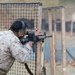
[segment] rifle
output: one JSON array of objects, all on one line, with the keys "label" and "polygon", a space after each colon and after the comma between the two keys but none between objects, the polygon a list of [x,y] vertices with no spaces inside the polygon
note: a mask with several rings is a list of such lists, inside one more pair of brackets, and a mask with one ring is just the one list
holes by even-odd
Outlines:
[{"label": "rifle", "polygon": [[20,39],[21,43],[24,44],[29,41],[33,41],[34,42],[33,47],[33,52],[37,52],[35,51],[36,49],[36,43],[41,40],[43,40],[47,38],[51,37],[53,36],[46,36],[46,32],[45,31],[43,35],[35,35],[34,32],[30,31],[29,31],[25,34],[28,35],[24,38],[25,37],[21,38]]},{"label": "rifle", "polygon": [[[43,43],[44,39],[51,37],[53,36],[46,36],[46,32],[45,31],[43,35],[35,35],[34,32],[30,31],[29,31],[25,34],[28,36],[24,37],[21,37],[20,40],[23,45],[27,42],[29,41],[33,41],[34,42],[33,47],[33,52],[36,52],[37,48],[36,50],[37,46],[37,43],[38,41],[42,41]],[[26,62],[25,64],[24,64],[27,70],[30,75],[34,75],[33,74],[29,68]]]}]

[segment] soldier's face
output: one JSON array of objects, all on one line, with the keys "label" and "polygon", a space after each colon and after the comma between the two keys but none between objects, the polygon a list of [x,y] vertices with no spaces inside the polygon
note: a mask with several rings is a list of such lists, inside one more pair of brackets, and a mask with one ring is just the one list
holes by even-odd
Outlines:
[{"label": "soldier's face", "polygon": [[22,37],[25,35],[26,31],[26,28],[25,30],[20,30],[18,34],[19,34],[19,38],[21,35]]}]

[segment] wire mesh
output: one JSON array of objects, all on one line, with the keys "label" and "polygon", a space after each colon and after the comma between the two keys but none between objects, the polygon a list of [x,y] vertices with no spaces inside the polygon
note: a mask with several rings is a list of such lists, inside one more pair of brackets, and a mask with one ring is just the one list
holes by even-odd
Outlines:
[{"label": "wire mesh", "polygon": [[[38,26],[38,17],[40,17],[38,14],[39,10],[38,9],[41,5],[41,3],[0,3],[0,29],[1,31],[6,30],[8,30],[9,29],[11,24],[12,24],[13,21],[17,20],[21,20],[27,22],[28,26],[28,30],[33,30],[34,28],[34,26]],[[29,75],[27,71],[28,70],[26,70],[24,65],[19,63],[16,61],[15,61],[12,67],[11,68],[11,69],[7,75]],[[33,73],[35,75],[36,71],[36,57],[35,59],[36,56],[34,52],[33,54],[32,50],[30,55],[31,59],[27,62],[30,69]]]}]

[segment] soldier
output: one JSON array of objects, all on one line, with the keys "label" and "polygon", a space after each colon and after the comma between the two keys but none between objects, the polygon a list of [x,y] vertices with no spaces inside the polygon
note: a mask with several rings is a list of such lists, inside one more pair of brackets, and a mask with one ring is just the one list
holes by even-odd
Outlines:
[{"label": "soldier", "polygon": [[[14,62],[16,60],[21,63],[25,64],[26,62],[30,57],[30,50],[32,50],[32,47],[33,43],[34,42],[30,41],[25,44],[25,48],[24,48],[19,39],[20,36],[24,36],[26,31],[27,25],[24,21],[22,21],[16,20],[18,21],[14,21],[11,26],[9,30],[5,31],[0,31],[0,75],[6,75],[10,69]],[[35,35],[39,35],[40,33],[40,31],[36,30],[35,31]]]}]

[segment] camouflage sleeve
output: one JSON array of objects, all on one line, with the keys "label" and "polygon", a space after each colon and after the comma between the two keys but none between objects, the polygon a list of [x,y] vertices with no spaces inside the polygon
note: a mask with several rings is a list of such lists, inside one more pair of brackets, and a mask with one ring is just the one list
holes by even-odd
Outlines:
[{"label": "camouflage sleeve", "polygon": [[19,62],[24,63],[30,58],[30,50],[32,49],[29,44],[25,44],[25,45],[24,49],[23,46],[20,42],[14,42],[16,41],[12,42],[12,44],[10,46],[10,50],[12,55],[15,59],[16,60]]}]

